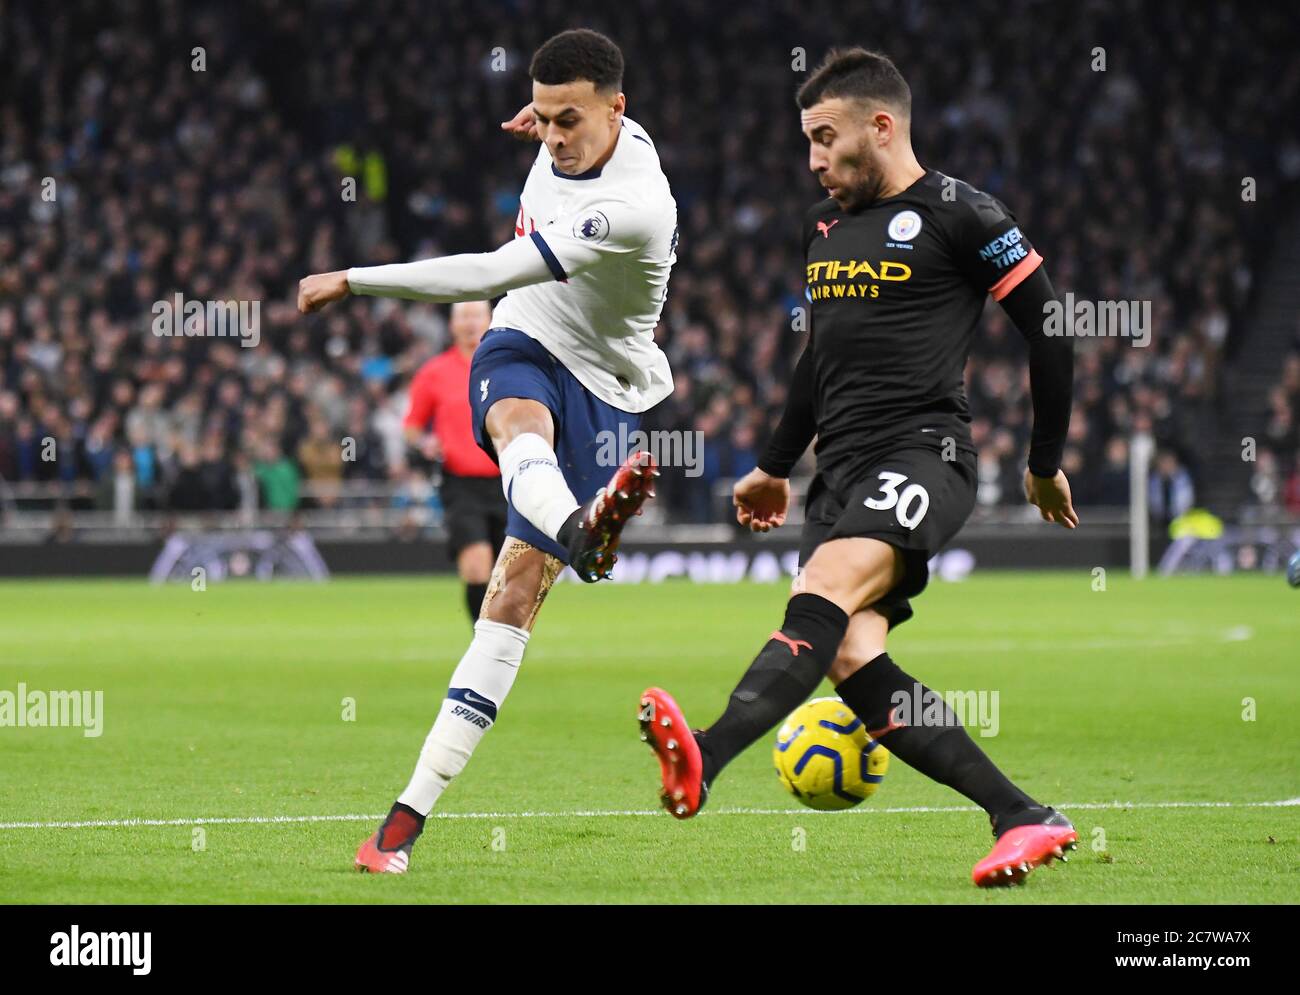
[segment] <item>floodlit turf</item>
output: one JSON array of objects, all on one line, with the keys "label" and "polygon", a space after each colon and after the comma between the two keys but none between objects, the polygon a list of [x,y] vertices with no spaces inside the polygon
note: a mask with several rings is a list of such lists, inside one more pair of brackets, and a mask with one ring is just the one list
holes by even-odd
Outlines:
[{"label": "floodlit turf", "polygon": [[[71,728],[0,729],[0,902],[955,902],[1300,902],[1300,807],[1242,807],[1300,796],[1300,597],[1279,577],[1184,578],[1133,583],[1113,573],[1103,593],[1079,574],[983,574],[961,584],[934,583],[889,647],[899,664],[937,689],[998,691],[998,734],[979,742],[1031,795],[1064,807],[1080,831],[1080,849],[1067,867],[1035,871],[1024,888],[988,893],[970,885],[969,871],[992,841],[981,813],[888,810],[966,805],[965,800],[895,762],[877,796],[850,813],[814,814],[780,792],[765,741],[740,758],[718,783],[702,817],[680,824],[656,809],[657,764],[637,736],[637,694],[650,683],[670,689],[695,723],[712,721],[745,665],[782,617],[783,585],[560,585],[545,608],[515,690],[465,773],[445,796],[404,877],[359,875],[351,869],[356,845],[374,828],[370,820],[192,826],[192,819],[363,815],[384,812],[404,784],[470,630],[452,580],[386,579],[309,584],[228,583],[201,592],[125,581],[0,583],[0,690],[103,690],[104,727],[98,739]],[[169,826],[21,828],[12,823],[127,819],[188,820]],[[1081,807],[1111,803],[1222,802],[1230,808]],[[345,699],[355,700],[355,721],[344,721]],[[1255,720],[1242,720],[1247,697],[1255,702]]]}]

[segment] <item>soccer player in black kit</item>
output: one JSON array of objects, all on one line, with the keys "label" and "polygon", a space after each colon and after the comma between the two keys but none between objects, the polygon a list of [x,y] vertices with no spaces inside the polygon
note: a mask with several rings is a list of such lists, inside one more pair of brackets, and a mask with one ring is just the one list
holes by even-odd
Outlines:
[{"label": "soccer player in black kit", "polygon": [[827,677],[874,738],[907,764],[968,797],[987,811],[997,843],[971,874],[976,885],[1019,883],[1035,867],[1074,848],[1078,837],[1067,818],[1018,789],[982,752],[941,698],[903,671],[884,650],[888,631],[913,615],[910,603],[927,585],[929,560],[957,533],[974,507],[977,477],[962,373],[987,294],[999,302],[1028,342],[1034,419],[1025,480],[1025,494],[1046,521],[1077,527],[1068,482],[1059,467],[1071,410],[1073,359],[1070,339],[1044,335],[1045,305],[1056,297],[1040,256],[1006,207],[988,194],[918,163],[910,143],[911,90],[891,60],[857,47],[833,51],[797,94],[803,131],[810,144],[809,166],[829,195],[806,214],[803,227],[811,337],[795,369],[786,410],[757,468],[734,486],[738,521],[761,533],[783,524],[789,501],[788,475],[815,435],[817,470],[808,494],[798,576],[784,618],[732,693],[723,715],[704,731],[691,730],[671,695],[655,687],[644,692],[638,708],[643,737],[660,759],[663,803],[679,819],[696,814],[723,766],[774,727]]}]

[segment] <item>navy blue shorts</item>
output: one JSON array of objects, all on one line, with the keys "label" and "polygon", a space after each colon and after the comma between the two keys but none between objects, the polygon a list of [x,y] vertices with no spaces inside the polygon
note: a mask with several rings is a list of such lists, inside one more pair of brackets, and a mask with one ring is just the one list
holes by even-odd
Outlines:
[{"label": "navy blue shorts", "polygon": [[[470,397],[475,441],[495,461],[499,460],[485,429],[485,415],[494,402],[508,397],[536,400],[548,407],[555,424],[555,452],[567,484],[581,504],[607,483],[626,455],[626,442],[639,427],[641,415],[616,409],[590,392],[539,342],[516,329],[489,328],[474,354],[470,371]],[[568,563],[568,551],[534,526],[510,504],[505,532]]]}]

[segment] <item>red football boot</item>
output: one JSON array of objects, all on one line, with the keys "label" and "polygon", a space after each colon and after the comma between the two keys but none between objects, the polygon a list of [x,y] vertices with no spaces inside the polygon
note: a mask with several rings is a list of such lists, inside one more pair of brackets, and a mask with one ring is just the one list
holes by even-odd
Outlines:
[{"label": "red football boot", "polygon": [[558,539],[568,549],[570,565],[582,581],[591,583],[608,578],[617,558],[616,554],[623,527],[630,518],[641,513],[641,508],[645,501],[654,497],[653,480],[660,475],[652,454],[639,450],[630,456],[615,473],[608,484],[574,512],[561,528]]},{"label": "red football boot", "polygon": [[708,798],[708,785],[703,780],[703,766],[700,748],[679,707],[670,694],[658,688],[651,688],[642,693],[638,714],[641,730],[640,738],[651,746],[660,761],[662,782],[661,802],[675,818],[688,819],[696,814]]},{"label": "red football boot", "polygon": [[1049,807],[1047,817],[1040,822],[1012,827],[1002,832],[989,854],[974,866],[971,879],[978,886],[983,887],[1022,884],[1027,876],[1036,866],[1048,864],[1054,858],[1067,862],[1065,851],[1077,849],[1077,833],[1067,818]]},{"label": "red football boot", "polygon": [[408,868],[411,851],[423,828],[423,821],[410,811],[395,805],[378,830],[360,846],[354,862],[355,868],[364,873],[405,873]]}]

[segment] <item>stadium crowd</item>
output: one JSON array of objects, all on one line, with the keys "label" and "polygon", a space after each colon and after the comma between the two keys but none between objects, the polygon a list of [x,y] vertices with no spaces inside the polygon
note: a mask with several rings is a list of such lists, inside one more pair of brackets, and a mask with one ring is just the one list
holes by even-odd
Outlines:
[{"label": "stadium crowd", "polygon": [[[830,45],[855,42],[892,55],[914,89],[914,141],[921,160],[1004,198],[1044,257],[1057,290],[1088,299],[1151,301],[1153,337],[1145,349],[1124,337],[1078,340],[1075,413],[1064,463],[1080,505],[1127,502],[1127,436],[1148,427],[1161,443],[1160,466],[1192,484],[1206,472],[1197,451],[1215,409],[1218,372],[1247,313],[1271,212],[1241,198],[1241,177],[1253,177],[1260,202],[1294,194],[1300,179],[1294,112],[1300,85],[1296,23],[1278,8],[1172,3],[998,4],[859,3],[852,6],[765,0],[738,7],[632,0],[622,3],[336,0],[322,4],[68,1],[6,4],[0,40],[0,482],[63,482],[83,506],[194,509],[330,505],[349,481],[389,481],[410,501],[427,493],[428,466],[402,444],[404,389],[419,364],[447,343],[443,307],[359,298],[306,320],[292,306],[298,278],[310,272],[490,248],[511,237],[519,189],[535,150],[506,139],[497,127],[528,98],[528,55],[551,32],[582,23],[609,32],[627,54],[628,113],[653,135],[678,202],[682,236],[659,336],[676,372],[677,392],[650,415],[647,427],[702,432],[705,456],[699,475],[669,474],[662,498],[676,521],[718,520],[717,482],[749,470],[785,402],[787,377],[804,341],[793,314],[804,303],[798,230],[804,210],[817,199],[792,93]],[[1018,504],[1030,419],[1025,349],[1013,325],[991,304],[967,371],[983,506]],[[155,335],[156,305],[180,293],[187,300],[260,301],[258,340]],[[1275,494],[1300,511],[1296,426],[1300,412],[1300,354],[1294,355],[1271,399]],[[1244,52],[1253,65],[1247,81],[1235,73]]]},{"label": "stadium crowd", "polygon": [[1268,394],[1266,423],[1262,438],[1258,441],[1250,487],[1253,500],[1265,508],[1283,508],[1291,514],[1300,515],[1300,328],[1298,326],[1292,349],[1283,362],[1281,376]]}]

